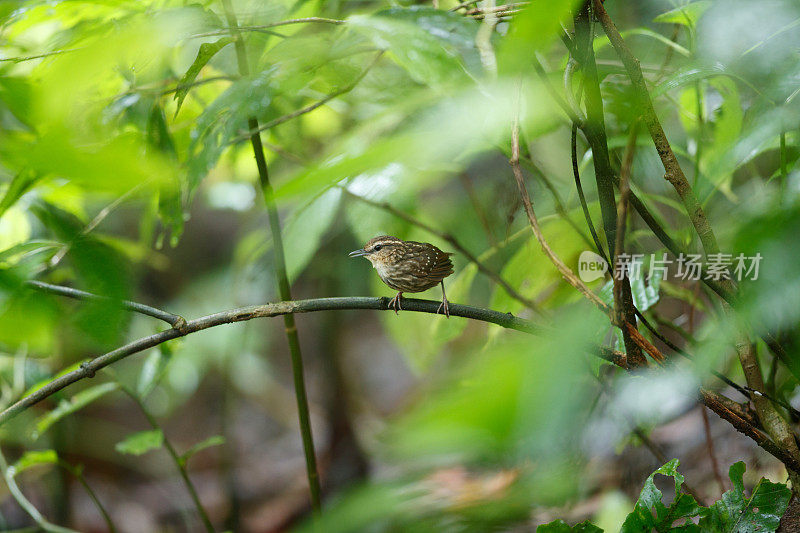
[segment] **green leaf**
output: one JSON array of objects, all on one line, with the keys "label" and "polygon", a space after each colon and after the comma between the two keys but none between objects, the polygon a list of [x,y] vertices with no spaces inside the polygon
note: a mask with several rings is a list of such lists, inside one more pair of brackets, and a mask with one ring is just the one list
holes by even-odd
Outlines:
[{"label": "green leaf", "polygon": [[201,70],[211,59],[216,53],[233,41],[233,37],[224,37],[212,43],[205,43],[201,44],[196,57],[192,64],[178,83],[179,88],[175,93],[174,98],[177,102],[174,116],[177,117],[183,102],[189,91],[192,84]]},{"label": "green leaf", "polygon": [[601,533],[604,531],[590,522],[588,520],[575,525],[574,527],[570,527],[567,523],[560,519],[537,527],[536,532],[539,533]]},{"label": "green leaf", "polygon": [[39,180],[40,176],[30,171],[21,171],[13,178],[0,202],[0,217],[13,205]]},{"label": "green leaf", "polygon": [[[693,529],[699,531],[688,518],[700,515],[702,510],[693,497],[680,491],[684,478],[677,470],[679,463],[678,459],[673,459],[661,467],[648,477],[632,512],[627,516],[620,533],[638,533],[655,529],[660,532],[670,530],[676,520],[684,519],[683,530],[688,531]],[[661,491],[655,486],[654,479],[656,474],[673,477],[676,495],[671,505],[668,507],[663,504]]]},{"label": "green leaf", "polygon": [[294,282],[303,271],[318,249],[322,238],[330,227],[338,210],[342,194],[341,190],[337,188],[331,188],[296,212],[294,217],[290,219],[285,228],[284,241],[286,248],[286,262],[287,272],[290,282]]},{"label": "green leaf", "polygon": [[161,430],[145,430],[128,435],[124,440],[117,443],[115,449],[120,453],[139,456],[150,451],[161,447],[165,438]]},{"label": "green leaf", "polygon": [[27,451],[23,455],[15,464],[11,466],[11,471],[13,477],[25,470],[38,465],[47,464],[57,464],[58,460],[57,452],[51,449],[46,450]]},{"label": "green leaf", "polygon": [[429,7],[415,6],[408,8],[394,8],[382,11],[370,16],[355,15],[349,18],[349,25],[372,40],[376,47],[390,51],[390,56],[399,65],[417,82],[442,89],[466,78],[467,63],[477,69],[481,68],[475,47],[475,36],[479,24],[463,16]]},{"label": "green leaf", "polygon": [[[634,304],[642,313],[657,303],[660,297],[659,292],[663,276],[663,272],[656,270],[646,284],[643,276],[629,280]],[[613,280],[609,280],[601,289],[598,293],[598,297],[607,304],[612,306],[614,305],[613,286]]]},{"label": "green leaf", "polygon": [[778,528],[781,518],[786,510],[792,492],[783,484],[773,483],[765,479],[761,480],[752,491],[752,496],[748,499],[744,493],[743,475],[745,471],[745,466],[743,462],[737,462],[730,467],[729,476],[734,488],[723,494],[722,498],[704,512],[699,524],[703,532],[716,533],[762,533],[773,532]]},{"label": "green leaf", "polygon": [[21,256],[28,257],[44,251],[51,251],[59,248],[63,245],[59,242],[50,240],[31,240],[23,243],[16,244],[0,251],[0,263],[15,263]]},{"label": "green leaf", "polygon": [[516,15],[507,35],[498,47],[498,64],[500,72],[507,74],[530,69],[530,55],[532,51],[545,49],[547,45],[557,38],[562,29],[562,23],[570,22],[572,12],[577,9],[579,3],[575,0],[550,0],[546,2],[532,2]]},{"label": "green leaf", "polygon": [[38,418],[36,425],[36,429],[33,437],[35,440],[54,424],[66,416],[79,410],[93,402],[108,393],[117,389],[118,385],[112,382],[98,385],[90,387],[76,394],[69,400],[65,399],[61,400],[55,409]]},{"label": "green leaf", "polygon": [[632,35],[640,35],[654,39],[671,48],[685,57],[689,57],[691,53],[688,49],[669,39],[660,33],[654,31],[646,28],[634,28],[624,32],[623,36]]},{"label": "green leaf", "polygon": [[195,127],[192,132],[192,142],[189,150],[188,191],[190,197],[205,175],[216,163],[231,141],[247,130],[247,118],[252,117],[261,117],[272,103],[276,89],[274,77],[276,68],[270,68],[249,77],[241,79],[235,82],[209,105],[197,119]]},{"label": "green leaf", "polygon": [[137,387],[137,392],[140,397],[144,398],[148,395],[163,376],[168,364],[172,358],[173,351],[171,343],[163,343],[153,350],[152,350],[142,366]]},{"label": "green leaf", "polygon": [[207,448],[221,445],[225,443],[225,438],[220,435],[214,435],[194,445],[180,456],[180,461],[184,464],[195,454]]},{"label": "green leaf", "polygon": [[680,24],[690,27],[696,26],[698,20],[703,14],[713,3],[708,0],[703,0],[694,2],[681,6],[657,16],[653,22]]}]

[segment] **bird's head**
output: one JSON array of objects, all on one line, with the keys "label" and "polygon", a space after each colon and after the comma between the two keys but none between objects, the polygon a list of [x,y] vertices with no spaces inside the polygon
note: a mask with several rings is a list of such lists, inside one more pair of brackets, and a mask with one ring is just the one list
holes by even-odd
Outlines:
[{"label": "bird's head", "polygon": [[396,253],[403,242],[402,240],[392,236],[383,235],[373,238],[366,243],[363,248],[350,252],[349,257],[356,257],[362,256],[369,260],[375,266],[389,262],[392,256]]}]

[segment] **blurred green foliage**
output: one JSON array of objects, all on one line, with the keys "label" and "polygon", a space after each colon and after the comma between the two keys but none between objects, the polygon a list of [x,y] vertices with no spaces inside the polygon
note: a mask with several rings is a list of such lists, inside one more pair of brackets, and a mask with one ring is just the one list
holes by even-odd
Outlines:
[{"label": "blurred green foliage", "polygon": [[[733,317],[720,312],[719,301],[700,284],[656,276],[632,281],[633,300],[649,319],[664,318],[697,356],[697,364],[676,365],[660,373],[626,374],[590,358],[586,347],[624,348],[619,332],[562,279],[529,231],[508,164],[510,124],[519,114],[527,182],[546,239],[573,270],[589,234],[573,181],[569,122],[549,90],[580,112],[584,79],[570,61],[571,20],[579,1],[533,1],[498,19],[451,0],[429,4],[368,1],[233,1],[251,73],[241,76],[221,2],[172,0],[43,1],[19,0],[0,2],[0,402],[5,407],[88,358],[155,331],[150,319],[135,317],[110,301],[73,302],[32,291],[24,282],[36,278],[120,299],[147,300],[190,318],[236,306],[273,301],[272,248],[248,136],[248,118],[258,119],[282,219],[288,276],[302,297],[391,294],[364,261],[347,260],[346,252],[379,233],[426,241],[453,252],[446,241],[374,204],[383,202],[450,236],[546,313],[535,314],[463,257],[455,255],[456,273],[446,281],[449,300],[552,322],[552,334],[533,339],[498,327],[413,313],[382,314],[376,325],[365,314],[300,330],[314,361],[338,362],[354,337],[385,353],[400,353],[415,390],[365,430],[369,458],[396,474],[359,480],[356,488],[334,493],[322,520],[328,530],[484,531],[528,522],[536,509],[566,506],[606,490],[585,471],[593,458],[626,443],[633,422],[650,427],[681,411],[713,367],[741,381],[732,347],[735,328],[776,335],[793,361],[800,357],[798,263],[800,98],[800,7],[790,0],[605,2],[642,65],[658,116],[726,254],[762,255],[759,278],[741,280]],[[183,412],[194,398],[220,389],[281,419],[272,406],[281,394],[282,340],[264,323],[201,332],[118,364],[113,381],[60,391],[52,403],[2,428],[2,442],[20,453],[16,471],[56,462],[65,434],[75,435],[99,418],[86,407],[117,408],[110,393],[126,385],[160,418]],[[762,481],[745,497],[741,462],[731,467],[732,490],[707,510],[683,492],[668,506],[650,476],[623,531],[667,530],[677,518],[697,517],[702,531],[731,531],[731,513],[739,512],[762,531],[774,531],[788,497],[785,486]],[[675,241],[694,253],[700,245],[644,128],[640,129],[632,164],[631,187]],[[597,24],[594,45],[612,163],[619,174],[628,137],[640,114],[622,65]],[[120,452],[137,456],[163,445],[163,429],[141,430],[124,420],[103,426]],[[202,449],[236,456],[236,439],[203,425],[206,435],[187,435],[183,463]],[[595,226],[600,222],[591,150],[579,134],[576,160]],[[632,214],[625,249],[661,257],[667,248]],[[769,387],[783,401],[795,398],[798,379],[777,363]],[[588,285],[611,305],[612,283],[603,278]],[[313,363],[316,384],[333,382],[337,372]],[[593,525],[543,525],[541,531],[596,531]],[[655,473],[674,477],[677,494],[683,480],[672,461]],[[765,374],[773,363],[764,345],[757,345]],[[534,58],[546,65],[546,80],[533,71]]]}]

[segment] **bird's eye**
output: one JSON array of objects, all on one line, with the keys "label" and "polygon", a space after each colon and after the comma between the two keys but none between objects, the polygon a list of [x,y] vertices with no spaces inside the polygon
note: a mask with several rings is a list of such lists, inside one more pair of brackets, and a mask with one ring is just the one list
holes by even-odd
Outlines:
[{"label": "bird's eye", "polygon": [[379,251],[382,247],[382,245],[377,245],[375,246],[374,246],[373,250],[375,251]]}]

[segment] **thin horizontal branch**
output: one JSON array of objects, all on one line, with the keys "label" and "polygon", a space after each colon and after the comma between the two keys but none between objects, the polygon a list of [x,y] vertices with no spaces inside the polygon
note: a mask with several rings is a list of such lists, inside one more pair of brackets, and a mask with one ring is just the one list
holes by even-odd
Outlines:
[{"label": "thin horizontal branch", "polygon": [[181,329],[186,323],[185,319],[180,316],[140,303],[124,300],[116,300],[105,296],[101,296],[80,290],[33,280],[30,280],[25,283],[30,287],[45,292],[70,298],[83,301],[98,301],[114,303],[127,310],[131,311],[159,319],[166,322],[174,328]]},{"label": "thin horizontal branch", "polygon": [[225,35],[236,32],[260,32],[268,30],[272,28],[295,24],[316,23],[335,25],[341,25],[347,22],[343,20],[319,17],[308,17],[285,20],[263,25],[251,26],[243,26],[235,28],[225,28],[215,31],[198,34],[191,36],[195,38],[221,35]]},{"label": "thin horizontal branch", "polygon": [[[179,329],[173,328],[139,339],[84,363],[80,368],[58,377],[12,405],[0,413],[0,426],[25,410],[77,381],[94,376],[97,371],[136,353],[149,349],[176,338],[221,325],[289,314],[337,310],[389,310],[389,297],[339,297],[291,301],[240,308],[213,314],[186,322]],[[702,389],[701,394],[705,404],[770,453],[790,467],[794,467],[793,461],[764,434],[726,404],[736,404],[725,397]],[[550,330],[531,321],[493,310],[457,304],[450,304],[450,315],[486,322],[530,334],[544,334]],[[404,311],[437,314],[441,302],[429,300],[403,299]],[[626,367],[624,354],[601,346],[590,346],[593,354],[622,368]],[[79,299],[103,298],[98,296],[77,291],[82,294]],[[60,290],[47,292],[75,297]]]},{"label": "thin horizontal branch", "polygon": [[9,62],[18,63],[38,59],[44,58],[80,50],[86,47],[80,47],[69,49],[57,50],[40,54],[26,56],[14,57],[0,58],[0,62]]},{"label": "thin horizontal branch", "polygon": [[380,51],[374,58],[370,64],[348,85],[328,95],[314,103],[290,113],[277,118],[249,131],[243,133],[229,142],[229,144],[234,144],[245,141],[250,140],[253,135],[308,113],[318,108],[337,97],[349,92],[355,88],[358,84],[368,73],[374,65],[378,62],[384,51]]},{"label": "thin horizontal branch", "polygon": [[[260,318],[274,317],[294,313],[305,313],[321,311],[365,309],[388,311],[390,297],[335,297],[283,302],[239,308],[217,313],[186,322],[179,328],[173,328],[137,340],[82,364],[80,368],[60,376],[17,402],[0,413],[0,426],[26,409],[70,385],[83,379],[93,377],[96,372],[131,355],[156,346],[170,340],[217,326]],[[542,333],[544,329],[533,322],[494,310],[458,304],[450,304],[450,315],[477,320],[528,333]],[[441,302],[436,301],[403,298],[403,311],[437,314]],[[601,352],[604,358],[614,357],[613,353]],[[71,294],[55,292],[66,296],[75,297]],[[79,299],[90,299],[83,296]]]},{"label": "thin horizontal branch", "polygon": [[149,84],[137,87],[133,87],[114,96],[114,99],[118,99],[128,95],[143,93],[157,95],[166,95],[177,92],[177,91],[220,81],[235,81],[241,78],[239,76],[223,75],[219,75],[201,79],[186,83],[178,83],[171,87],[166,87],[167,83]]}]

